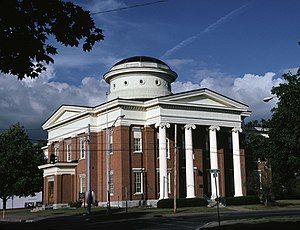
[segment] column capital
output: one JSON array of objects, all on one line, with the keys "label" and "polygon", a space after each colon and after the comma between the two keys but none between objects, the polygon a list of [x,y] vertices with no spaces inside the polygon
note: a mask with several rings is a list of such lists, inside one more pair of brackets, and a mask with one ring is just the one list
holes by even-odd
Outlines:
[{"label": "column capital", "polygon": [[231,131],[235,133],[240,132],[242,132],[242,128],[238,127],[234,127]]},{"label": "column capital", "polygon": [[196,127],[196,125],[192,124],[187,124],[183,127],[188,130],[191,129],[195,129]]},{"label": "column capital", "polygon": [[165,122],[158,122],[160,123],[156,123],[155,126],[156,128],[160,127],[161,128],[170,128],[170,124]]},{"label": "column capital", "polygon": [[220,129],[220,127],[215,125],[213,125],[209,127],[209,130],[214,131],[219,131]]}]

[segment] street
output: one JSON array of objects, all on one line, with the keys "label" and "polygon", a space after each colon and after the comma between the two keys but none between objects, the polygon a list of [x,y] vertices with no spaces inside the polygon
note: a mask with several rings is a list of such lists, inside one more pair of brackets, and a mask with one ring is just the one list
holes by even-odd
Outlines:
[{"label": "street", "polygon": [[[83,216],[74,216],[51,218],[46,219],[34,222],[12,223],[4,222],[0,222],[0,226],[1,230],[12,229],[64,229],[137,229],[198,229],[208,223],[213,221],[217,221],[217,217],[216,213],[206,213],[204,214],[190,214],[172,217],[159,217],[128,219],[104,221],[97,217],[88,218]],[[250,219],[254,219],[270,217],[291,217],[300,216],[300,209],[295,210],[253,211],[247,212],[229,211],[220,213],[221,221],[221,226],[223,221],[227,220]]]}]

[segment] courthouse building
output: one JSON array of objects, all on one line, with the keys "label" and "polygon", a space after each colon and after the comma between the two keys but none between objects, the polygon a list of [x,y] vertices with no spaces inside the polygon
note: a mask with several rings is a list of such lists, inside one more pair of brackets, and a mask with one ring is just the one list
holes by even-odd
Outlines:
[{"label": "courthouse building", "polygon": [[[122,60],[114,65],[104,76],[105,81],[109,84],[109,91],[106,102],[94,107],[70,105],[62,105],[43,125],[43,129],[48,132],[48,144],[44,151],[49,155],[53,154],[57,155],[57,162],[38,166],[43,170],[44,182],[44,190],[43,203],[55,207],[65,206],[68,202],[79,200],[90,186],[94,199],[100,205],[105,205],[109,199],[111,206],[124,206],[126,199],[129,205],[154,204],[160,199],[173,198],[175,184],[177,196],[183,198],[226,196],[246,196],[246,182],[245,155],[241,142],[241,130],[243,119],[251,114],[247,105],[206,88],[173,94],[171,88],[171,84],[178,76],[166,63],[154,58],[142,56],[137,56]],[[216,182],[209,170],[220,169]],[[175,183],[174,176],[175,170],[177,175]]]}]

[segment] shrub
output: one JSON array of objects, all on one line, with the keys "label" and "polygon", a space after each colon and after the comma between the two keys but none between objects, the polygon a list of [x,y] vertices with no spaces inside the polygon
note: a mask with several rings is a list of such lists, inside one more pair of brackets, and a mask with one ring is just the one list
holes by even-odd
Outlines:
[{"label": "shrub", "polygon": [[259,197],[257,196],[242,196],[240,197],[229,197],[225,198],[225,201],[226,205],[241,205],[256,204],[260,204],[261,202]]},{"label": "shrub", "polygon": [[[208,203],[207,200],[206,200],[202,198],[180,198],[176,200],[177,204],[177,207],[194,207],[203,206],[207,206]],[[173,208],[174,203],[174,199],[161,199],[163,200],[159,200],[157,204],[157,208]]]},{"label": "shrub", "polygon": [[71,202],[68,203],[70,207],[74,207],[78,208],[82,206],[82,201],[78,200],[79,201]]}]

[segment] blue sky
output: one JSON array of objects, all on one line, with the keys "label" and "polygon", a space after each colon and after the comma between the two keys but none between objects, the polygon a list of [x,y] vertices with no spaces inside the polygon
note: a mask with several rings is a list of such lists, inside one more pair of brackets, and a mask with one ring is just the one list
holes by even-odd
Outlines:
[{"label": "blue sky", "polygon": [[[59,46],[59,55],[54,57],[55,64],[48,67],[48,71],[36,80],[27,80],[20,82],[13,78],[0,77],[0,110],[5,112],[0,114],[0,128],[4,128],[19,120],[30,132],[33,138],[39,138],[42,123],[62,104],[96,105],[104,101],[107,85],[102,79],[103,74],[116,62],[129,56],[144,55],[158,58],[169,64],[171,68],[178,73],[177,81],[172,85],[174,93],[198,88],[207,87],[247,104],[253,112],[250,119],[270,118],[270,109],[276,104],[275,99],[266,105],[260,100],[269,95],[272,87],[282,82],[281,75],[288,70],[294,71],[299,66],[300,54],[300,47],[298,43],[300,39],[300,1],[296,0],[283,1],[279,0],[225,0],[171,0],[160,3],[113,12],[93,15],[96,24],[103,29],[105,40],[96,44],[92,52],[86,53],[79,48],[67,48]],[[81,0],[75,2],[91,12],[97,12],[151,2],[156,0],[136,0],[124,1],[120,0],[86,1]]]}]

